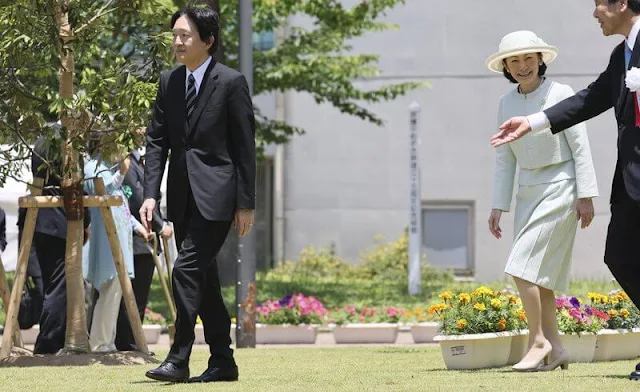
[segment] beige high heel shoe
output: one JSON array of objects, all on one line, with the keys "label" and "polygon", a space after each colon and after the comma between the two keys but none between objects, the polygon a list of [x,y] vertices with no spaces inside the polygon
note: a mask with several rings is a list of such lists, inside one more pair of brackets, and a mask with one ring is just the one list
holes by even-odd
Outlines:
[{"label": "beige high heel shoe", "polygon": [[534,360],[525,362],[521,361],[513,366],[512,370],[520,372],[534,372],[538,371],[546,365],[549,361],[549,356],[552,349],[551,345],[549,344],[543,349],[545,353],[543,357],[539,359]]},{"label": "beige high heel shoe", "polygon": [[559,367],[563,370],[568,370],[569,364],[569,354],[565,348],[558,356],[554,361],[547,365],[543,366],[538,370],[543,371],[550,371],[554,370]]}]

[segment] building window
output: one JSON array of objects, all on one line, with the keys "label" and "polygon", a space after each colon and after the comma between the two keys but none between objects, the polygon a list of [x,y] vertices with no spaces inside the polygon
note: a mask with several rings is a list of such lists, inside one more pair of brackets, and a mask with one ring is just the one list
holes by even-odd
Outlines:
[{"label": "building window", "polygon": [[254,49],[259,50],[269,50],[273,48],[275,44],[275,35],[273,31],[268,31],[264,32],[253,32],[253,41]]},{"label": "building window", "polygon": [[474,234],[473,218],[474,206],[473,201],[465,202],[434,202],[430,201],[422,203],[422,239],[423,251],[426,255],[427,263],[435,267],[446,269],[452,269],[456,275],[467,276],[474,275],[474,246],[473,242]]}]

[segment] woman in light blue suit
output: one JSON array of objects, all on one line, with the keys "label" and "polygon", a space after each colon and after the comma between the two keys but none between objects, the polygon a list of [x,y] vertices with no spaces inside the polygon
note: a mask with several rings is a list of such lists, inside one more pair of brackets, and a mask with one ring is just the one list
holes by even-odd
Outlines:
[{"label": "woman in light blue suit", "polygon": [[[90,208],[92,227],[90,238],[84,249],[83,260],[83,267],[84,277],[99,291],[99,297],[94,309],[89,342],[92,352],[106,352],[117,351],[115,346],[116,324],[122,293],[103,219],[98,208]],[[145,238],[149,236],[144,227],[131,214],[128,207],[127,197],[122,187],[122,183],[130,165],[130,156],[123,159],[119,165],[110,165],[109,161],[119,161],[115,159],[102,160],[94,141],[90,149],[91,158],[85,164],[84,170],[85,178],[85,190],[88,194],[95,195],[96,190],[93,178],[101,177],[105,186],[105,194],[113,196],[120,196],[123,200],[123,205],[111,207],[124,262],[130,278],[134,278],[133,249],[132,235],[133,231]]]},{"label": "woman in light blue suit", "polygon": [[[522,360],[512,368],[517,371],[553,370],[559,366],[563,369],[568,368],[568,353],[562,345],[558,331],[554,290],[567,290],[573,246],[579,219],[583,229],[590,224],[594,216],[592,198],[598,196],[597,186],[585,124],[579,124],[561,134],[543,132],[527,135],[520,140],[497,148],[494,194],[488,229],[497,239],[501,238],[502,232],[499,224],[502,212],[510,210],[516,166],[519,170],[515,212],[514,239],[505,272],[513,277],[521,297],[528,321],[529,333],[529,350]],[[549,80],[544,76],[547,65],[556,58],[559,49],[549,45],[530,31],[518,31],[506,35],[501,41],[498,52],[487,59],[486,64],[491,71],[502,73],[506,78],[518,86],[501,97],[498,113],[498,125],[514,115],[527,115],[538,112],[574,94],[571,87]],[[544,359],[546,366],[539,366]]]}]

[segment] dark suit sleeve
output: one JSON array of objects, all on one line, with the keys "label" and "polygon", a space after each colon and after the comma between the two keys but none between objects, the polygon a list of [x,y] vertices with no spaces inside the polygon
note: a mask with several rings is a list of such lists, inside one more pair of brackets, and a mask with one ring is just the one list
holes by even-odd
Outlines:
[{"label": "dark suit sleeve", "polygon": [[256,165],[255,132],[255,119],[251,97],[247,82],[243,74],[230,81],[228,102],[229,106],[229,128],[233,162],[236,168],[237,179],[236,202],[236,209],[255,209],[255,187]]},{"label": "dark suit sleeve", "polygon": [[618,49],[613,51],[608,67],[606,70],[600,74],[598,78],[586,88],[560,102],[544,111],[551,125],[551,130],[553,134],[557,133],[596,116],[611,108],[614,104],[612,90],[614,87],[614,80],[616,73],[612,64],[616,64],[615,57],[618,53]]},{"label": "dark suit sleeve", "polygon": [[[131,188],[131,194],[129,201],[130,208],[138,209],[142,206],[144,191],[142,183],[143,183],[143,179],[136,174],[137,170],[132,170],[133,166],[125,176],[123,183]],[[164,221],[159,212],[160,199],[156,198],[157,203],[156,208],[153,213],[152,230],[155,232],[159,232],[162,228]],[[139,213],[136,211],[132,211],[135,218],[139,220]]]},{"label": "dark suit sleeve", "polygon": [[6,216],[4,210],[0,209],[0,251],[4,251],[6,248],[7,243],[6,236]]},{"label": "dark suit sleeve", "polygon": [[145,157],[144,199],[151,198],[159,200],[161,180],[163,176],[170,145],[168,130],[166,128],[165,118],[166,104],[165,99],[167,79],[170,74],[164,73],[160,79],[156,100],[153,107],[151,124],[147,131],[147,141]]}]

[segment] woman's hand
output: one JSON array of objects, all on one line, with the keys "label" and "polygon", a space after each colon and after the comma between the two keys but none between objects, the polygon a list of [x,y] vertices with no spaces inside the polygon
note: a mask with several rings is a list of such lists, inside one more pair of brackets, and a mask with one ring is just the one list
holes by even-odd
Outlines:
[{"label": "woman's hand", "polygon": [[595,214],[594,209],[593,202],[591,198],[582,198],[578,200],[576,208],[577,212],[577,219],[581,221],[581,228],[583,229],[589,226],[593,219]]},{"label": "woman's hand", "polygon": [[492,209],[488,222],[489,226],[489,229],[491,233],[495,238],[500,239],[501,237],[501,229],[499,224],[502,212],[501,210],[497,209]]}]

